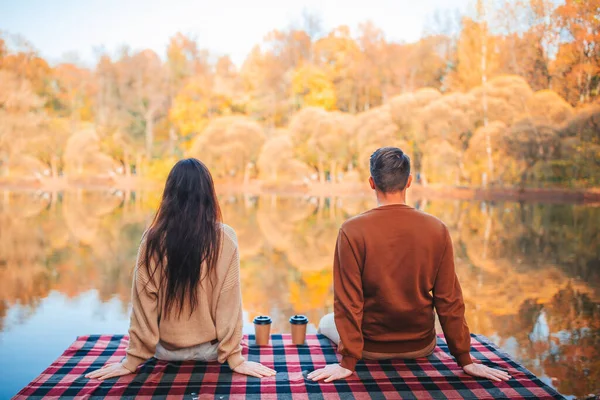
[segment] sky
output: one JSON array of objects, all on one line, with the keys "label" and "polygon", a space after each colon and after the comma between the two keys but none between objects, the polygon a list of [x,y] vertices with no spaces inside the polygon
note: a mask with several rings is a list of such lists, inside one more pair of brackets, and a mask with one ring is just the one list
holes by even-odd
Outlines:
[{"label": "sky", "polygon": [[397,41],[416,41],[423,32],[428,21],[436,10],[465,10],[472,0],[222,0],[0,0],[0,31],[13,35],[20,35],[29,41],[39,53],[53,64],[66,60],[73,61],[79,59],[82,64],[93,64],[100,48],[112,55],[125,44],[134,50],[149,48],[161,55],[165,53],[169,38],[178,32],[196,37],[201,48],[205,48],[218,55],[229,55],[236,64],[240,65],[255,44],[259,44],[268,32],[274,29],[284,29],[295,23],[299,24],[304,10],[319,16],[326,31],[340,25],[347,25],[354,29],[362,22],[369,20],[383,30],[387,39]]}]

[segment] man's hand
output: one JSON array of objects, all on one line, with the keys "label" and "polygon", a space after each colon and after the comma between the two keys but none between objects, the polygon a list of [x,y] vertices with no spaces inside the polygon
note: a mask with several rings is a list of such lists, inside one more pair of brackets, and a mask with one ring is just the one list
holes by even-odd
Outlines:
[{"label": "man's hand", "polygon": [[105,380],[106,379],[122,376],[133,373],[127,369],[120,363],[110,363],[105,365],[100,369],[92,372],[85,375],[86,378],[91,379]]},{"label": "man's hand", "polygon": [[330,364],[323,368],[314,371],[307,375],[308,379],[315,381],[319,381],[324,379],[324,382],[331,382],[335,380],[344,379],[352,375],[353,372],[343,367],[339,364]]},{"label": "man's hand", "polygon": [[477,364],[473,363],[463,367],[464,372],[472,376],[486,378],[496,382],[507,381],[512,377],[509,374],[503,371],[488,367],[482,364]]}]

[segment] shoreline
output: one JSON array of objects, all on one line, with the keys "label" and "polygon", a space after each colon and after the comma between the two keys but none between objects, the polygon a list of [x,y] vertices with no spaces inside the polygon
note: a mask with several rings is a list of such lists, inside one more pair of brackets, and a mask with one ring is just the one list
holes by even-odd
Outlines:
[{"label": "shoreline", "polygon": [[[529,188],[523,189],[511,187],[482,189],[477,188],[430,185],[426,186],[418,185],[413,185],[409,192],[409,197],[414,200],[427,199],[439,199],[493,201],[537,202],[542,203],[565,204],[583,204],[593,206],[600,206],[600,188],[584,189]],[[233,194],[244,193],[254,195],[281,195],[323,197],[357,197],[369,197],[372,192],[365,183],[318,183],[304,184],[274,185],[259,181],[252,181],[246,184],[233,182],[218,181],[214,183],[219,194]],[[56,179],[33,182],[19,182],[12,183],[0,182],[0,191],[17,192],[59,192],[76,190],[97,191],[118,191],[133,192],[138,191],[161,190],[163,186],[155,181],[143,179],[129,178],[127,179],[87,181],[69,181],[65,179]]]}]

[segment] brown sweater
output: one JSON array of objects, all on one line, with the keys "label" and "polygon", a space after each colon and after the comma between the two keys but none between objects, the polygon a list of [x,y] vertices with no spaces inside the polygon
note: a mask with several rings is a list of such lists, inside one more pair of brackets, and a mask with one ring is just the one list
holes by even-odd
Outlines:
[{"label": "brown sweater", "polygon": [[472,363],[470,355],[470,334],[464,316],[465,309],[461,289],[455,271],[452,242],[447,228],[439,219],[403,204],[393,204],[375,208],[345,222],[340,229],[334,258],[334,307],[335,321],[341,340],[339,350],[342,356],[341,366],[354,371],[356,362],[362,357],[363,350],[382,353],[402,353],[425,349],[435,338],[435,308],[451,352],[461,366]]},{"label": "brown sweater", "polygon": [[222,245],[213,280],[214,286],[209,283],[209,279],[202,279],[198,289],[198,305],[190,317],[189,305],[185,306],[179,318],[176,312],[170,313],[168,319],[161,315],[162,306],[164,299],[164,288],[157,287],[150,282],[147,269],[140,260],[146,243],[142,240],[139,251],[132,287],[132,308],[129,333],[130,339],[123,365],[132,372],[142,363],[154,356],[158,341],[166,348],[172,350],[190,347],[216,340],[218,341],[218,361],[222,363],[227,361],[232,370],[244,361],[241,344],[242,336],[242,306],[240,284],[240,267],[236,233],[229,226],[223,225]]}]

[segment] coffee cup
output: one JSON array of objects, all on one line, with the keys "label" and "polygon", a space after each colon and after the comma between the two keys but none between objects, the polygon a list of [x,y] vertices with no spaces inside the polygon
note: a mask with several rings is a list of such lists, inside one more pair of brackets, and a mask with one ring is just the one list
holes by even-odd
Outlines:
[{"label": "coffee cup", "polygon": [[257,316],[253,321],[255,329],[255,341],[256,345],[261,346],[265,346],[269,344],[270,334],[272,319],[268,316]]},{"label": "coffee cup", "polygon": [[292,343],[296,345],[304,345],[306,338],[306,333],[308,321],[307,317],[303,315],[293,315],[289,321],[291,325],[292,339]]}]

